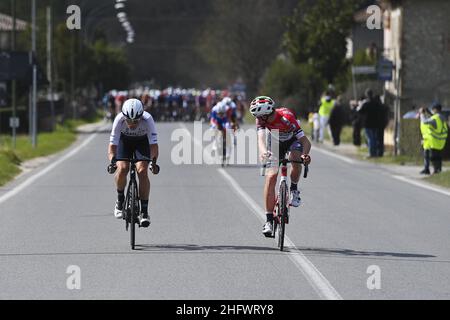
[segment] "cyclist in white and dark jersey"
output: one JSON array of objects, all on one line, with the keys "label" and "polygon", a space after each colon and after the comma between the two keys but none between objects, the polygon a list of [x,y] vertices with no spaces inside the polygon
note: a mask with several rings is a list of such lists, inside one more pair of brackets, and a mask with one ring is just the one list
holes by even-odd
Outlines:
[{"label": "cyclist in white and dark jersey", "polygon": [[140,100],[134,99],[130,99],[125,101],[122,107],[122,112],[117,115],[113,123],[108,151],[109,160],[112,162],[108,167],[108,172],[114,173],[116,170],[115,179],[117,190],[117,199],[114,213],[115,217],[119,219],[123,217],[124,193],[127,182],[127,175],[129,171],[129,160],[135,151],[136,158],[142,161],[136,162],[136,169],[139,180],[139,195],[141,202],[141,226],[146,227],[150,226],[150,221],[148,213],[148,202],[150,191],[150,181],[148,176],[149,160],[151,165],[150,168],[155,175],[159,172],[159,167],[156,163],[159,153],[157,138],[157,134],[154,121],[151,115],[143,110],[143,106]]},{"label": "cyclist in white and dark jersey", "polygon": [[230,122],[232,129],[235,130],[239,129],[239,125],[237,119],[237,106],[235,102],[229,97],[226,97],[221,100],[222,104],[226,106],[226,112]]},{"label": "cyclist in white and dark jersey", "polygon": [[226,111],[227,111],[227,107],[220,101],[212,107],[210,114],[210,129],[214,131],[215,140],[214,141],[213,150],[217,150],[217,140],[221,134],[225,134],[227,129],[231,129],[230,120]]}]

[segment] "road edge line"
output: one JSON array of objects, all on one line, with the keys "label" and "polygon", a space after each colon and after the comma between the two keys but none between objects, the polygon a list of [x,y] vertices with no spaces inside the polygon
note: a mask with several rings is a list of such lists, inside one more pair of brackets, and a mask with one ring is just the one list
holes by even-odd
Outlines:
[{"label": "road edge line", "polygon": [[[424,182],[416,181],[401,175],[392,174],[391,177],[403,182],[419,187],[432,191],[445,195],[450,196],[450,191],[447,191],[442,188],[436,187]],[[313,147],[313,151],[318,151],[324,154],[335,158],[350,164],[356,164],[359,162],[346,156],[342,155],[335,154],[328,150],[323,149],[318,147]],[[387,169],[392,169],[387,165],[381,164]]]},{"label": "road edge line", "polygon": [[314,146],[312,146],[312,151],[317,151],[324,154],[328,156],[330,156],[345,162],[349,164],[357,164],[357,161],[350,158],[349,157],[338,154],[336,154],[328,150],[326,150],[322,148]]},{"label": "road edge line", "polygon": [[440,188],[432,186],[423,182],[416,181],[406,177],[397,175],[392,175],[392,177],[403,182],[422,188],[429,190],[448,196],[450,196],[450,191],[446,191]]}]

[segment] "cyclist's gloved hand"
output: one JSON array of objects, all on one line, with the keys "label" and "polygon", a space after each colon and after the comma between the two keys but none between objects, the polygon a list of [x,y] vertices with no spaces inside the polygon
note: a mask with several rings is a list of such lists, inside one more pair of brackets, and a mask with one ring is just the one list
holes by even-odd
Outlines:
[{"label": "cyclist's gloved hand", "polygon": [[111,160],[111,162],[108,166],[107,168],[107,172],[110,174],[114,174],[117,168],[116,162],[117,162],[116,158],[114,156]]},{"label": "cyclist's gloved hand", "polygon": [[304,165],[309,165],[311,161],[311,157],[307,154],[303,154],[301,157],[303,161]]},{"label": "cyclist's gloved hand", "polygon": [[156,164],[156,159],[155,159],[150,162],[150,166],[149,167],[151,172],[155,175],[157,175],[159,173],[160,169],[159,165]]},{"label": "cyclist's gloved hand", "polygon": [[267,151],[263,153],[261,153],[260,158],[262,162],[264,162],[270,159],[272,156],[273,155],[272,152],[268,151]]}]

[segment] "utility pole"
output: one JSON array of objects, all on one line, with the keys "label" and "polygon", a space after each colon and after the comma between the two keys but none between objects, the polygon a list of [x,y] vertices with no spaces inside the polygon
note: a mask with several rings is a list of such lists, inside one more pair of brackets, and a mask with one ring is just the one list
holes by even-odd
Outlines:
[{"label": "utility pole", "polygon": [[32,145],[34,149],[37,145],[37,69],[35,56],[36,52],[36,0],[32,0],[32,44],[33,66],[33,73],[32,96],[32,119],[30,119],[32,122]]},{"label": "utility pole", "polygon": [[[12,81],[12,89],[11,87],[12,93],[11,95],[12,99],[12,119],[11,123],[12,131],[12,146],[14,150],[16,147],[16,122],[15,124],[16,118],[16,81],[14,78]],[[16,5],[15,0],[11,0],[12,18],[12,34],[11,49],[13,55],[16,48]]]},{"label": "utility pole", "polygon": [[55,128],[55,112],[53,98],[53,88],[52,65],[52,16],[51,18],[52,11],[50,6],[47,6],[47,78],[49,82],[48,93],[49,100],[50,104],[51,116],[51,126],[52,132]]},{"label": "utility pole", "polygon": [[70,92],[71,105],[73,109],[73,118],[77,120],[77,115],[76,104],[74,100],[75,98],[75,88],[74,90],[75,84],[75,59],[74,55],[75,45],[75,36],[73,31],[71,34],[71,85]]},{"label": "utility pole", "polygon": [[397,156],[401,154],[401,84],[400,71],[402,70],[399,70],[396,87],[397,87],[396,103],[397,107],[396,113],[397,123],[396,128],[397,132],[396,143],[396,148],[395,155]]}]

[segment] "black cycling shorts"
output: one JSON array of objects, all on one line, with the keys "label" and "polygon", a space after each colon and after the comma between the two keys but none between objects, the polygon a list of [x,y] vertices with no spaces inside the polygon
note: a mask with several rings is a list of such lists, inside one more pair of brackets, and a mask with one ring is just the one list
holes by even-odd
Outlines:
[{"label": "black cycling shorts", "polygon": [[135,152],[135,156],[137,160],[144,161],[150,161],[151,158],[149,142],[147,136],[137,137],[133,137],[121,135],[117,149],[117,153],[116,157],[117,161],[124,161],[132,159],[134,151]]},{"label": "black cycling shorts", "polygon": [[268,149],[272,152],[274,159],[267,162],[267,168],[274,167],[278,167],[279,161],[285,158],[288,152],[295,151],[303,152],[303,146],[295,136],[290,139],[286,141],[281,142],[275,139],[271,139],[270,145]]}]

